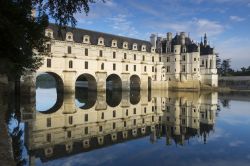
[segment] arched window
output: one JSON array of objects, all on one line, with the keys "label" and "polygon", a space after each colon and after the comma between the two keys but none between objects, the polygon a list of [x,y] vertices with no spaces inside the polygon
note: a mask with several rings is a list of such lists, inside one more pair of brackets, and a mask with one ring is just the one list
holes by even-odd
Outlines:
[{"label": "arched window", "polygon": [[69,68],[73,68],[73,61],[71,59],[69,62]]}]

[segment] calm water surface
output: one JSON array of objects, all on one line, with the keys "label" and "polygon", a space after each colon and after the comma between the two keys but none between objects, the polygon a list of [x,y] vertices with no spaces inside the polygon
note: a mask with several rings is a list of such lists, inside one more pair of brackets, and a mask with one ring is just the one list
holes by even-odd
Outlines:
[{"label": "calm water surface", "polygon": [[[82,88],[77,88],[76,95],[58,95],[55,88],[47,88],[37,87],[36,102],[26,107],[23,112],[21,127],[24,132],[22,137],[25,145],[22,153],[27,165],[77,166],[82,165],[173,165],[179,166],[190,165],[204,166],[215,165],[223,166],[230,165],[250,165],[250,101],[248,97],[240,96],[222,96],[216,93],[158,92],[140,92],[136,91],[128,92],[114,92],[100,93],[90,92]],[[10,126],[15,126],[15,124],[10,124]]]}]

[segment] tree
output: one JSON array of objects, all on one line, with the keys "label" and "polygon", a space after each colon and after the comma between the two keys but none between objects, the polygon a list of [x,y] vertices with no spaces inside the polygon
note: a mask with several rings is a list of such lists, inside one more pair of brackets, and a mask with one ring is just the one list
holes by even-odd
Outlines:
[{"label": "tree", "polygon": [[218,74],[221,75],[221,60],[218,53],[214,54],[216,55],[216,66]]},{"label": "tree", "polygon": [[221,72],[223,76],[228,75],[231,71],[232,73],[231,64],[230,66],[231,60],[232,59],[226,59],[222,61],[221,66]]},{"label": "tree", "polygon": [[[5,73],[9,76],[19,77],[24,71],[29,70],[35,70],[41,65],[43,54],[45,47],[44,43],[49,39],[45,37],[44,31],[48,24],[48,19],[49,17],[55,20],[56,23],[62,28],[70,23],[73,26],[75,26],[77,21],[74,16],[75,13],[84,11],[87,14],[89,11],[89,4],[95,2],[95,0],[69,0],[65,1],[59,0],[4,0],[0,2],[0,32],[1,36],[0,41],[0,73]],[[32,15],[32,9],[36,9],[37,13],[37,16]]]}]

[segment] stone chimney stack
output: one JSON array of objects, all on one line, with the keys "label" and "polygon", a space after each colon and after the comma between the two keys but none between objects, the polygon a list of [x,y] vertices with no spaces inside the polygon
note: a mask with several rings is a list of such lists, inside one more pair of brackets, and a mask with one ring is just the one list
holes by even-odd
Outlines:
[{"label": "stone chimney stack", "polygon": [[186,36],[185,32],[181,32],[180,34],[181,40],[181,45],[185,45],[185,40]]},{"label": "stone chimney stack", "polygon": [[152,46],[156,48],[156,46],[157,36],[155,34],[151,34],[150,39],[150,43],[151,41]]}]

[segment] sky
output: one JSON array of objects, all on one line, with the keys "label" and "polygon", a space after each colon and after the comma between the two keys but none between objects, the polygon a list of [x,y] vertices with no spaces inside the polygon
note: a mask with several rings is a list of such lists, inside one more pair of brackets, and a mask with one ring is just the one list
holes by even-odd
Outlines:
[{"label": "sky", "polygon": [[220,59],[231,59],[231,66],[235,69],[239,69],[244,66],[246,67],[250,66],[250,0],[106,0],[106,4],[97,0],[97,2],[90,5],[90,11],[87,16],[83,13],[75,14],[78,22],[76,27],[103,32],[130,37],[141,39],[149,41],[149,38],[152,33],[158,34],[158,36],[165,37],[167,32],[171,32],[175,34],[183,31],[190,34],[190,37],[195,41],[200,41],[202,36],[206,33],[211,46],[215,47],[216,52],[219,53]]}]

